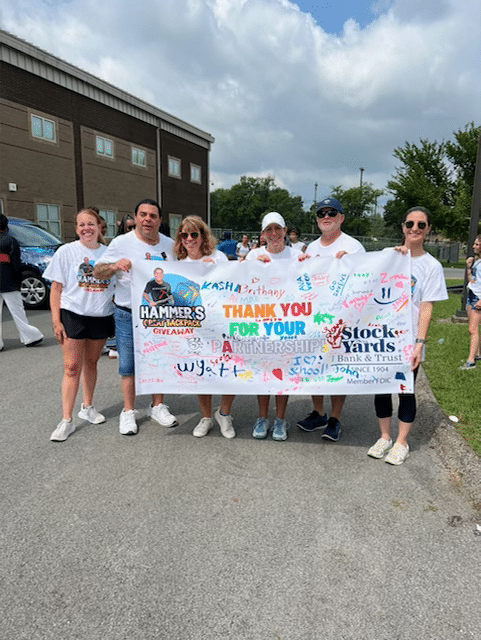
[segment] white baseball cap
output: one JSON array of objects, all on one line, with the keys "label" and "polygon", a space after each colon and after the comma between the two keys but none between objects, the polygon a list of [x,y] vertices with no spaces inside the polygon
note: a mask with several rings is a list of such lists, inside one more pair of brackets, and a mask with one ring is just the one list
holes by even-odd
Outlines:
[{"label": "white baseball cap", "polygon": [[284,228],[287,227],[283,217],[277,212],[268,212],[263,218],[262,222],[261,229],[264,230],[271,224],[277,224]]}]

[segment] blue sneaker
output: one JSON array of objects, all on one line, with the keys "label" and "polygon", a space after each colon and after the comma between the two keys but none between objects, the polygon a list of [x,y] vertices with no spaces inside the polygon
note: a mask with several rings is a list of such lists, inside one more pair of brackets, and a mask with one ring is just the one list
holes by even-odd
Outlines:
[{"label": "blue sneaker", "polygon": [[267,437],[270,427],[269,420],[266,418],[261,418],[261,417],[256,420],[252,434],[253,437],[259,439],[263,439]]},{"label": "blue sneaker", "polygon": [[338,441],[341,430],[341,423],[336,418],[330,417],[328,421],[327,427],[325,428],[323,433],[321,437],[327,439],[334,441]]},{"label": "blue sneaker", "polygon": [[276,418],[273,425],[272,439],[278,441],[282,441],[286,440],[288,436],[287,433],[287,421],[279,418]]},{"label": "blue sneaker", "polygon": [[320,429],[326,426],[328,421],[326,413],[322,417],[315,409],[312,413],[303,420],[300,420],[296,425],[303,430],[308,432]]}]

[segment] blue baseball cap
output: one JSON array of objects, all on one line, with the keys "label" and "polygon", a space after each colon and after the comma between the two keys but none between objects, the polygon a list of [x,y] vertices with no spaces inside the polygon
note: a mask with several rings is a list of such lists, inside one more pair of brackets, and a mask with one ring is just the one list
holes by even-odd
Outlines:
[{"label": "blue baseball cap", "polygon": [[324,199],[317,204],[316,213],[324,208],[332,208],[338,211],[339,213],[344,214],[342,206],[338,200],[332,197],[329,197]]}]

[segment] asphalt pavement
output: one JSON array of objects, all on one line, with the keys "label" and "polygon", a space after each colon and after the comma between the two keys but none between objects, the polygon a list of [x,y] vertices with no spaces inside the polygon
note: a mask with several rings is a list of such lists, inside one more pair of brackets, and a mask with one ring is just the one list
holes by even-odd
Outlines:
[{"label": "asphalt pavement", "polygon": [[1,353],[0,510],[1,515],[0,638],[7,640],[332,640],[478,640],[481,636],[481,536],[474,535],[481,516],[475,504],[477,464],[465,469],[445,466],[450,451],[459,448],[460,461],[466,458],[463,444],[448,444],[455,436],[437,406],[422,375],[418,390],[418,416],[410,438],[411,456],[400,468],[369,458],[365,452],[378,436],[372,396],[348,396],[342,418],[343,431],[338,443],[321,440],[319,432],[303,433],[293,424],[312,410],[308,396],[291,397],[287,413],[291,427],[287,442],[257,441],[250,436],[257,409],[255,397],[236,397],[232,410],[238,437],[226,441],[216,428],[202,440],[190,435],[199,418],[197,398],[180,394],[165,398],[181,425],[173,429],[161,428],[146,417],[149,398],[138,398],[140,433],[133,438],[118,434],[118,416],[122,408],[116,361],[101,357],[95,405],[108,419],[103,425],[82,424],[63,444],[48,440],[60,417],[61,352],[52,335],[48,311],[28,313],[31,321],[45,333],[44,344],[30,349],[21,346],[11,321],[4,322],[5,351]]}]

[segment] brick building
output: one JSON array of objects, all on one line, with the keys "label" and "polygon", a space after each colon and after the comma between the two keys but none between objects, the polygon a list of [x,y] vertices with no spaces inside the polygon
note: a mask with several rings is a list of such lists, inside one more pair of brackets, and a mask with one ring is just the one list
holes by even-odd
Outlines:
[{"label": "brick building", "polygon": [[82,206],[97,206],[108,223],[107,237],[115,236],[116,222],[132,210],[140,198],[155,198],[162,206],[164,221],[168,223],[173,236],[183,216],[195,213],[208,221],[209,203],[209,151],[214,139],[211,135],[131,95],[0,29],[0,211],[9,216],[33,220],[67,241],[74,239],[73,216]]}]

